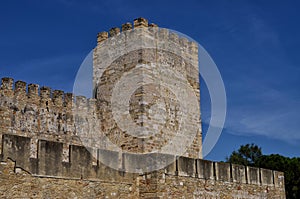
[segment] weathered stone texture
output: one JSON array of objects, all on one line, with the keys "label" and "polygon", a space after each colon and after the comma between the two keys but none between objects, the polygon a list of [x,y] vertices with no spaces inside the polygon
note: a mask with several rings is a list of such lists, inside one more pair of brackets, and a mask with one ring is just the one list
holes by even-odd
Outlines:
[{"label": "weathered stone texture", "polygon": [[[132,174],[125,172],[114,170],[98,161],[94,165],[91,153],[84,147],[80,146],[70,145],[70,161],[65,163],[62,159],[63,143],[42,140],[38,140],[38,149],[37,159],[30,157],[30,138],[11,135],[3,135],[3,153],[1,156],[2,160],[0,168],[0,189],[3,190],[3,196],[10,197],[13,191],[15,196],[25,194],[24,196],[29,197],[35,194],[46,199],[49,193],[52,197],[66,192],[66,198],[70,194],[79,198],[84,197],[88,197],[92,198],[96,196],[102,198],[108,194],[110,198],[122,198],[122,194],[126,194],[126,198],[149,198],[153,197],[164,198],[202,198],[204,197],[213,198],[284,198],[284,182],[283,173],[264,169],[219,163],[209,161],[200,159],[194,159],[186,157],[175,157],[165,154],[148,154],[144,156],[140,156],[124,153],[119,166],[125,171],[131,170],[130,168],[140,164],[141,174]],[[151,172],[144,174],[146,168],[142,168],[147,164],[148,159],[162,164],[162,166]],[[99,150],[98,154],[104,159],[110,157],[113,159],[119,157],[117,153],[113,151]],[[163,169],[161,169],[165,164],[167,158],[171,163]],[[52,193],[59,186],[58,192]],[[28,188],[32,186],[32,193]],[[17,171],[23,171],[22,175]],[[243,175],[247,172],[247,178]],[[144,161],[138,159],[142,157]],[[121,189],[125,192],[120,193]]]},{"label": "weathered stone texture", "polygon": [[[15,162],[11,161],[9,158],[4,161],[0,162],[0,197],[3,198],[85,198],[168,198],[198,198],[243,199],[284,199],[284,184],[277,180],[282,180],[281,176],[277,179],[275,184],[264,185],[261,181],[257,184],[235,183],[231,179],[222,181],[211,179],[207,179],[182,175],[177,171],[173,174],[169,174],[164,170],[160,170],[146,174],[140,175],[133,175],[127,178],[120,175],[113,179],[100,178],[86,179],[84,176],[80,178],[76,177],[62,177],[33,175],[26,171],[16,166]],[[189,164],[190,160],[183,158],[183,164]],[[183,170],[188,173],[189,167],[184,167]],[[111,173],[103,173],[103,176],[113,174]],[[180,163],[177,162],[178,169]],[[272,173],[279,173],[277,172],[269,171]]]},{"label": "weathered stone texture", "polygon": [[10,160],[4,162],[0,162],[0,198],[67,198],[89,199],[100,198],[138,198],[138,193],[136,189],[136,185],[133,179],[132,183],[107,181],[99,179],[98,181],[85,180],[73,178],[40,177],[35,177],[20,168],[16,168],[14,162]]},{"label": "weathered stone texture", "polygon": [[[124,32],[116,34],[114,28],[110,31],[113,36],[101,41],[94,50],[93,69],[94,94],[100,103],[98,107],[100,113],[101,127],[112,142],[116,146],[124,151],[138,153],[147,153],[155,151],[161,151],[166,145],[170,145],[171,150],[162,152],[174,155],[182,155],[187,157],[198,158],[202,158],[202,136],[199,105],[200,101],[199,84],[198,55],[198,48],[197,44],[164,29],[153,26],[148,27],[148,21],[144,19],[138,19],[134,21],[134,29],[131,29],[127,24],[123,25]],[[113,115],[114,108],[121,107],[128,102],[125,100],[129,100],[130,111],[131,118],[136,125],[143,127],[138,137],[134,132],[124,130],[120,125]],[[187,90],[185,86],[187,85],[193,89],[193,93],[196,97],[197,101],[194,105],[193,113],[185,112],[182,108],[182,102],[178,98],[178,94],[174,92],[170,86],[176,85],[176,89],[182,93]],[[131,94],[131,90],[135,84],[128,88],[123,86],[121,92],[130,93],[129,99],[125,95],[116,103],[112,105],[113,91],[126,76],[132,84],[137,77],[139,86]],[[190,113],[194,115],[185,125],[186,132],[184,134],[180,127],[182,118],[188,117]],[[187,136],[191,136],[191,143],[184,149],[185,153],[178,150]],[[177,135],[178,139],[172,139]]]},{"label": "weathered stone texture", "polygon": [[[3,78],[0,90],[0,198],[157,198],[273,198],[285,198],[283,172],[202,160],[202,133],[199,107],[185,110],[180,109],[181,103],[176,92],[171,89],[176,87],[183,90],[187,84],[197,98],[196,104],[200,103],[198,60],[198,48],[197,44],[159,27],[154,24],[149,25],[147,20],[141,18],[135,20],[133,25],[128,23],[122,25],[122,32],[117,28],[97,34],[97,46],[94,50],[94,99],[88,99],[58,90],[54,90],[31,83],[26,88],[26,83],[21,81],[14,82],[12,78]],[[112,110],[128,102],[131,120],[137,125],[150,131],[127,132],[121,129],[112,114]],[[148,84],[136,87],[127,100],[121,99],[112,106],[113,88],[126,76]],[[185,122],[187,132],[180,129],[179,121],[185,116],[191,118]],[[186,148],[179,146],[184,146],[184,140],[190,140]],[[119,92],[129,92],[120,88]],[[195,135],[189,133],[196,129]],[[159,79],[150,83],[150,79]],[[169,147],[163,152],[165,145]]]},{"label": "weathered stone texture", "polygon": [[177,176],[165,175],[164,180],[158,181],[159,183],[157,184],[158,190],[155,194],[156,198],[194,198],[201,199],[205,198],[222,199],[263,199],[261,198],[270,199],[278,199],[285,198],[284,194],[283,189],[277,189],[272,186],[262,186],[243,184],[238,184],[230,182],[215,181],[205,180],[200,179]]}]

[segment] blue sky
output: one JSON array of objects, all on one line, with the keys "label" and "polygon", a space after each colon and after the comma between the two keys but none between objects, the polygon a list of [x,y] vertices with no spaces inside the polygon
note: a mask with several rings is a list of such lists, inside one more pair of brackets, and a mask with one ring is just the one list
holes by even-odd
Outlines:
[{"label": "blue sky", "polygon": [[[226,123],[222,134],[215,148],[206,158],[214,160],[222,160],[242,144],[255,143],[262,147],[264,154],[277,153],[287,156],[300,156],[300,58],[299,54],[300,50],[300,3],[296,1],[234,1],[164,1],[160,0],[144,1],[127,1],[123,0],[111,1],[79,1],[63,0],[43,1],[35,0],[21,1],[12,0],[0,2],[0,77],[8,76],[31,83],[36,83],[71,92],[73,83],[77,71],[84,58],[96,44],[96,34],[101,31],[105,31],[141,16],[146,18],[162,27],[176,30],[190,36],[204,46],[216,63],[224,80],[228,102]],[[206,89],[204,85],[201,93],[202,97],[203,125],[205,131],[209,118],[210,103]]]}]

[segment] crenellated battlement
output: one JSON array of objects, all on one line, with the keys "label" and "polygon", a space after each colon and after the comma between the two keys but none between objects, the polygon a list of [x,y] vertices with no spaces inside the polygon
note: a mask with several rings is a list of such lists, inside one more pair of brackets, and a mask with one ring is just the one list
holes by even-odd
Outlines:
[{"label": "crenellated battlement", "polygon": [[13,78],[5,77],[2,80],[0,90],[0,95],[1,101],[0,105],[8,104],[8,102],[15,104],[10,104],[11,106],[16,105],[34,104],[38,104],[42,106],[53,107],[57,109],[64,110],[68,108],[70,109],[67,111],[75,111],[71,107],[82,109],[86,108],[95,110],[96,99],[88,99],[84,96],[76,96],[72,93],[66,93],[61,90],[53,90],[49,87],[44,86],[40,87],[40,85],[31,83],[27,85],[27,83],[19,80],[15,82]]},{"label": "crenellated battlement", "polygon": [[100,147],[100,145],[92,141],[97,132],[100,136],[101,131],[95,131],[98,127],[97,110],[96,106],[97,104],[95,99],[88,99],[83,96],[75,96],[71,93],[65,93],[60,90],[53,90],[48,87],[41,87],[36,84],[26,84],[26,82],[20,81],[15,81],[11,78],[4,77],[2,80],[0,91],[0,135],[9,134],[27,137],[32,139],[31,148],[31,157],[37,157],[37,140],[40,139],[51,141],[59,141],[64,143],[64,160],[68,161],[69,157],[68,152],[68,148],[70,144],[83,145],[82,140],[91,147]]},{"label": "crenellated battlement", "polygon": [[[0,102],[1,134],[0,138],[1,144],[0,158],[5,159],[10,158],[16,161],[16,166],[25,169],[34,175],[41,176],[66,177],[74,179],[79,178],[94,179],[106,177],[119,178],[125,175],[109,167],[115,168],[115,166],[102,164],[100,160],[115,160],[122,171],[132,171],[132,168],[146,168],[145,162],[137,159],[135,154],[110,150],[106,150],[103,146],[98,146],[91,143],[91,147],[82,144],[78,134],[83,134],[90,131],[82,122],[77,126],[73,120],[88,119],[91,113],[96,111],[96,99],[88,99],[83,96],[79,96],[73,97],[73,94],[68,93],[66,94],[59,90],[51,91],[50,87],[41,87],[38,93],[39,86],[35,84],[29,84],[27,90],[25,82],[19,81],[15,82],[15,86],[12,78],[2,78]],[[171,164],[164,169],[164,173],[168,175],[196,178],[215,181],[245,184],[274,186],[280,188],[284,187],[284,176],[282,172],[238,165],[170,155],[163,155],[163,159],[168,159]],[[12,125],[10,129],[6,125],[5,121],[10,120],[18,121],[18,117],[29,123],[32,118],[19,116],[28,113],[35,114],[39,124],[43,122],[43,113],[45,106],[51,119],[64,120],[61,124],[65,122],[71,122],[73,133],[66,130],[60,131],[58,126],[57,132],[62,134],[51,134],[50,129],[43,125],[32,134],[32,129],[18,129]],[[151,154],[144,159],[153,158],[163,154]],[[27,106],[31,104],[36,104],[36,107],[31,109]],[[66,115],[60,119],[55,116],[58,115]],[[74,107],[80,112],[74,114]],[[80,137],[88,140],[88,135]],[[110,175],[106,175],[109,170]],[[7,124],[11,125],[12,121]],[[67,116],[68,113],[72,115]]]},{"label": "crenellated battlement", "polygon": [[[130,60],[133,61],[137,61],[141,63],[148,63],[149,61],[158,63],[161,61],[160,55],[164,52],[178,56],[193,67],[194,72],[187,75],[192,75],[196,80],[199,72],[198,53],[198,43],[180,33],[165,28],[161,28],[154,24],[153,23],[149,24],[147,19],[142,18],[138,18],[133,21],[133,24],[129,22],[122,24],[121,28],[115,26],[106,32],[99,32],[97,35],[97,45],[94,50],[93,57],[93,81],[94,89],[100,82],[105,69],[122,56],[138,50],[141,55],[133,58],[137,60]],[[157,51],[155,55],[147,54],[149,49]]]},{"label": "crenellated battlement", "polygon": [[[2,137],[2,150],[0,162],[9,158],[16,162],[16,166],[24,169],[34,175],[39,176],[66,177],[74,179],[108,179],[121,178],[124,180],[128,180],[130,176],[139,176],[135,174],[129,174],[121,171],[128,171],[134,165],[138,165],[142,168],[144,163],[138,160],[135,154],[123,153],[120,159],[119,152],[110,151],[96,148],[93,155],[86,147],[75,145],[69,145],[68,151],[70,157],[70,161],[63,161],[64,154],[63,147],[64,143],[42,140],[38,140],[37,157],[35,158],[30,157],[31,150],[30,148],[31,142],[30,138],[13,135],[4,134]],[[161,170],[165,175],[203,179],[209,181],[221,182],[267,186],[277,188],[284,188],[284,176],[282,172],[258,168],[219,162],[214,162],[206,160],[168,155],[158,154],[152,154],[150,158],[160,158],[160,155],[164,158],[173,159],[172,163]],[[115,170],[104,164],[100,160],[107,159],[119,161],[120,171]],[[97,160],[92,156],[96,154]],[[144,160],[147,161],[150,155]],[[146,172],[145,176],[149,175]]]},{"label": "crenellated battlement", "polygon": [[[156,196],[176,198],[182,196],[204,198],[273,198],[284,199],[284,176],[283,172],[226,163],[160,154],[152,154],[151,158],[157,158],[161,155],[165,158],[172,159],[172,163],[162,169],[149,173],[138,174],[123,172],[129,170],[134,165],[138,165],[142,166],[144,163],[138,160],[135,154],[123,153],[121,157],[118,152],[100,149],[96,149],[95,153],[99,160],[119,160],[121,169],[118,171],[113,169],[108,165],[94,159],[90,151],[86,147],[75,145],[70,145],[68,151],[70,158],[68,161],[63,161],[64,153],[64,144],[60,142],[49,141],[45,140],[37,140],[38,145],[36,158],[30,157],[31,150],[30,146],[32,142],[30,138],[6,134],[2,136],[1,146],[3,146],[0,156],[0,183],[0,187],[5,187],[5,190],[12,190],[11,186],[16,186],[21,185],[22,191],[18,192],[14,191],[15,196],[35,196],[38,192],[40,196],[52,189],[51,193],[59,193],[59,197],[84,186],[86,189],[75,194],[79,196],[85,195],[90,196],[97,186],[98,194],[107,195],[118,195],[114,198],[148,198],[144,196]],[[67,191],[57,188],[65,186],[69,187]],[[7,191],[0,194],[12,193]],[[29,181],[29,189],[26,188]],[[146,162],[150,158],[145,158]]]},{"label": "crenellated battlement", "polygon": [[147,19],[143,18],[138,18],[133,21],[133,24],[129,22],[122,24],[121,29],[118,27],[112,27],[109,31],[105,32],[99,32],[97,35],[97,45],[98,47],[94,50],[98,51],[102,49],[108,50],[108,46],[115,48],[116,44],[119,50],[125,49],[129,52],[133,50],[141,47],[162,49],[177,54],[179,54],[193,62],[196,66],[198,63],[198,44],[194,41],[190,40],[184,36],[177,33],[178,32],[172,31],[170,32],[168,29],[162,28],[153,23],[149,24]]},{"label": "crenellated battlement", "polygon": [[100,43],[105,40],[109,38],[109,37],[113,37],[117,35],[122,31],[123,32],[134,29],[139,28],[146,28],[151,27],[151,28],[155,27],[159,27],[154,23],[148,24],[148,20],[144,18],[141,17],[134,20],[133,23],[134,26],[131,25],[133,24],[129,22],[122,24],[121,29],[121,31],[119,27],[115,27],[111,28],[108,32],[102,31],[104,32],[99,32],[97,35],[97,42]]},{"label": "crenellated battlement", "polygon": [[0,197],[9,198],[27,197],[32,198],[60,198],[64,196],[68,198],[233,198],[284,198],[284,176],[282,172],[219,162],[202,160],[202,134],[200,112],[200,96],[198,54],[198,44],[190,39],[174,31],[159,27],[143,18],[137,18],[131,23],[126,23],[119,27],[113,27],[109,31],[97,33],[97,45],[93,51],[93,86],[94,98],[89,99],[84,96],[79,96],[59,90],[53,90],[49,87],[32,84],[6,77],[2,78],[0,90],[0,191]]},{"label": "crenellated battlement", "polygon": [[51,100],[51,102],[55,105],[59,106],[68,105],[68,104],[73,102],[73,94],[71,93],[64,93],[64,91],[58,90],[53,90],[50,88],[45,86],[41,87],[37,84],[31,84],[33,83],[27,85],[27,83],[23,81],[16,81],[15,83],[13,78],[6,77],[2,78],[2,79],[0,91],[1,96],[20,100],[24,100],[27,101],[27,99],[32,99],[31,102],[33,102],[39,98],[39,102],[41,100]]}]

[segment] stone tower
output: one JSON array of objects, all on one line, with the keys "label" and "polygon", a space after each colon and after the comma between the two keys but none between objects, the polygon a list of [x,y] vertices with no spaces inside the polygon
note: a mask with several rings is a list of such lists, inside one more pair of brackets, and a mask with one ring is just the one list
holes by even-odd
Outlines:
[{"label": "stone tower", "polygon": [[285,199],[284,176],[282,172],[233,164],[203,160],[201,153],[201,124],[199,102],[198,50],[196,44],[167,30],[148,23],[144,18],[135,19],[133,26],[129,23],[123,25],[122,30],[115,28],[98,34],[97,45],[93,52],[94,89],[94,98],[88,99],[58,90],[54,90],[34,84],[27,84],[21,81],[15,81],[11,78],[2,78],[0,93],[0,198],[108,198],[112,199],[127,198],[133,199],[184,198],[270,198]]},{"label": "stone tower", "polygon": [[200,114],[199,78],[198,63],[198,44],[165,29],[159,28],[154,24],[149,24],[145,18],[134,19],[134,28],[130,23],[122,24],[122,31],[118,28],[113,28],[108,32],[102,32],[98,34],[97,43],[93,56],[93,74],[94,94],[98,104],[102,131],[116,147],[126,152],[139,154],[155,152],[197,158],[202,158],[202,138]]}]

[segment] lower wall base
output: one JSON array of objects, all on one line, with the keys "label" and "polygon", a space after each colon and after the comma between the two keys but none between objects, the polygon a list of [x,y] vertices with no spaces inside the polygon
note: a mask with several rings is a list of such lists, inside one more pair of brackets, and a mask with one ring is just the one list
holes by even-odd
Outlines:
[{"label": "lower wall base", "polygon": [[150,199],[161,198],[196,198],[201,199],[205,198],[228,199],[285,199],[284,187],[279,187],[264,185],[255,185],[199,179],[200,178],[169,175],[162,170],[146,175],[137,176],[132,178],[132,182],[123,183],[121,178],[119,182],[112,182],[97,180],[90,180],[72,179],[49,177],[42,177],[34,176],[20,168],[15,168],[15,162],[8,159],[4,162],[0,162],[0,198],[86,198],[130,198],[146,198]]},{"label": "lower wall base", "polygon": [[[151,179],[145,179],[140,181],[140,186],[139,188],[141,196],[152,198],[184,198],[203,199],[207,199],[211,198],[216,199],[284,199],[285,197],[284,188],[276,188],[273,186],[254,185],[233,183],[219,181],[199,179],[195,178],[169,175],[165,175],[164,179],[157,180],[155,192],[151,191],[150,184]],[[152,181],[152,189],[154,187]]]},{"label": "lower wall base", "polygon": [[135,183],[131,184],[130,183],[114,182],[95,181],[83,180],[67,179],[48,177],[35,177],[23,170],[19,168],[15,168],[15,162],[8,160],[5,162],[0,162],[0,198],[69,198],[79,198],[77,199],[83,198],[87,199],[91,198],[107,198],[111,199],[120,198],[138,198]]}]

